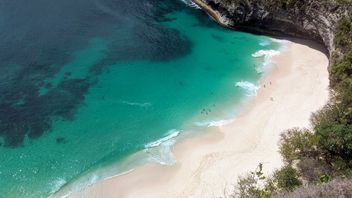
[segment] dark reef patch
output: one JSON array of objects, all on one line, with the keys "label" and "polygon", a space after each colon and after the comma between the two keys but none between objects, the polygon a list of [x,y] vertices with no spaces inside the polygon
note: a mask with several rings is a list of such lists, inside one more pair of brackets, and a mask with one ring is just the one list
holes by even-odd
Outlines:
[{"label": "dark reef patch", "polygon": [[[25,138],[35,139],[40,137],[46,132],[51,130],[53,119],[73,120],[76,111],[84,101],[85,95],[101,73],[107,66],[122,61],[135,60],[170,61],[188,54],[192,48],[192,43],[178,31],[165,27],[160,23],[175,20],[166,15],[171,12],[187,9],[181,1],[167,1],[147,0],[142,2],[137,0],[128,1],[120,0],[100,0],[52,1],[34,0],[29,3],[24,0],[15,1],[5,0],[0,5],[0,134],[1,146],[15,148],[23,145]],[[86,49],[91,40],[96,38],[104,40],[108,46],[102,59],[89,68],[87,76],[77,78],[69,71],[65,73],[60,82],[54,83],[50,82],[61,70],[63,66],[74,61],[76,51]]]},{"label": "dark reef patch", "polygon": [[[65,119],[72,119],[75,111],[79,105],[84,101],[84,95],[91,84],[88,79],[84,79],[64,80],[56,87],[49,89],[47,93],[43,95],[39,95],[39,89],[42,83],[45,78],[41,72],[40,68],[46,68],[43,66],[39,66],[37,67],[28,67],[23,69],[27,69],[31,68],[29,71],[21,73],[14,79],[10,86],[0,88],[2,95],[0,101],[0,135],[4,140],[4,146],[11,147],[16,147],[22,145],[24,138],[26,137],[33,139],[40,137],[44,132],[51,129],[51,122],[54,117],[59,117]],[[22,74],[27,72],[27,75]]]},{"label": "dark reef patch", "polygon": [[63,137],[57,137],[56,140],[57,145],[58,144],[62,144],[66,143],[66,139]]}]

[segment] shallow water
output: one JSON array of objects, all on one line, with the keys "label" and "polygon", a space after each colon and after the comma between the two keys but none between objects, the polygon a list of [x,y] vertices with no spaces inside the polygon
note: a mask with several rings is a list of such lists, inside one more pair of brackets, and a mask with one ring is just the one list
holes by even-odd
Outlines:
[{"label": "shallow water", "polygon": [[[255,94],[256,85],[259,78],[258,68],[262,67],[265,58],[252,56],[256,51],[268,49],[275,49],[279,46],[266,37],[226,30],[218,26],[199,10],[189,7],[181,1],[173,0],[160,1],[152,0],[137,1],[107,0],[85,0],[48,2],[43,0],[25,1],[13,1],[5,0],[0,5],[0,144],[0,194],[4,197],[46,197],[76,179],[103,169],[113,163],[122,162],[130,155],[147,148],[145,154],[126,162],[113,170],[114,175],[151,159],[170,166],[176,160],[164,155],[169,152],[169,147],[154,149],[164,141],[184,133],[190,129],[198,129],[223,123],[234,116],[238,105],[246,96]],[[112,175],[106,174],[97,174],[88,180],[94,181]]]}]

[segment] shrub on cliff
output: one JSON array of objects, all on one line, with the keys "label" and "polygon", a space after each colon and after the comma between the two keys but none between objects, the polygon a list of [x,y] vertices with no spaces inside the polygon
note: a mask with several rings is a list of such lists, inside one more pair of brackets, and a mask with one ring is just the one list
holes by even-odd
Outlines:
[{"label": "shrub on cliff", "polygon": [[286,131],[286,132],[281,134],[280,145],[280,153],[284,160],[286,162],[291,165],[293,161],[302,159],[303,157],[307,157],[316,155],[317,151],[317,139],[314,135],[313,133],[306,129],[301,130],[297,128],[292,129]]},{"label": "shrub on cliff", "polygon": [[275,195],[279,192],[290,192],[297,188],[303,184],[299,178],[299,172],[290,165],[285,166],[278,170],[274,172],[273,176],[264,176],[262,163],[260,164],[255,171],[248,174],[244,177],[240,177],[237,184],[234,195],[229,197],[250,198],[267,198],[271,197]]},{"label": "shrub on cliff", "polygon": [[352,25],[350,19],[349,19],[345,17],[339,21],[337,25],[335,38],[334,42],[336,46],[344,52],[352,48]]},{"label": "shrub on cliff", "polygon": [[327,105],[320,111],[314,115],[312,121],[314,128],[314,133],[318,140],[318,144],[319,148],[323,153],[324,160],[328,163],[337,174],[334,175],[344,174],[343,175],[349,176],[352,168],[352,24],[350,20],[346,18],[342,18],[339,22],[336,28],[336,37],[334,41],[337,48],[343,53],[342,58],[334,60],[330,73],[331,77],[331,85],[334,92],[331,103]]},{"label": "shrub on cliff", "polygon": [[352,125],[341,124],[328,122],[319,123],[315,128],[316,135],[318,138],[319,146],[324,153],[323,154],[326,161],[332,166],[335,171],[341,171],[352,168]]},{"label": "shrub on cliff", "polygon": [[290,192],[303,184],[299,178],[299,174],[298,171],[291,166],[289,165],[288,165],[274,172],[273,179],[274,183],[276,187],[277,191],[282,192]]},{"label": "shrub on cliff", "polygon": [[263,167],[261,163],[260,163],[257,168],[254,172],[251,172],[244,176],[239,178],[234,194],[229,197],[250,198],[268,198],[276,189],[272,184],[271,180],[266,178],[263,173]]},{"label": "shrub on cliff", "polygon": [[327,198],[348,198],[352,197],[352,181],[350,180],[334,180],[326,184],[320,185],[313,185],[306,187],[302,187],[292,192],[284,192],[280,193],[273,197],[280,198],[308,198],[312,197]]}]

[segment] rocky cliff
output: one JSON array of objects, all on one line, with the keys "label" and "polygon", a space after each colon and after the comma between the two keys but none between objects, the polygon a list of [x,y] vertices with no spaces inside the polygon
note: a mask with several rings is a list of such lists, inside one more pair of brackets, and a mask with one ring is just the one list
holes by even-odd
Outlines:
[{"label": "rocky cliff", "polygon": [[[267,180],[265,185],[260,181],[260,188],[256,187],[256,181],[248,183],[249,179],[241,184],[240,197],[271,197],[279,193],[277,197],[352,197],[348,194],[352,173],[352,72],[352,0],[193,0],[218,22],[224,26],[243,31],[249,31],[280,36],[288,36],[313,40],[325,45],[330,54],[330,65],[329,69],[330,85],[330,101],[320,110],[312,115],[311,121],[312,129],[308,130],[292,129],[296,132],[285,133],[280,144],[280,152],[287,164],[273,174],[276,178]],[[349,178],[341,182],[333,181],[337,178]],[[302,186],[299,190],[294,190],[299,186]]]},{"label": "rocky cliff", "polygon": [[279,36],[290,36],[298,38],[311,39],[320,43],[324,44],[330,53],[337,51],[334,45],[335,31],[336,25],[339,19],[343,17],[352,18],[352,6],[350,0],[344,0],[344,2],[332,0],[313,0],[309,1],[303,0],[195,0],[193,1],[209,12],[211,16],[217,15],[217,21],[228,27],[243,31],[255,32]]}]

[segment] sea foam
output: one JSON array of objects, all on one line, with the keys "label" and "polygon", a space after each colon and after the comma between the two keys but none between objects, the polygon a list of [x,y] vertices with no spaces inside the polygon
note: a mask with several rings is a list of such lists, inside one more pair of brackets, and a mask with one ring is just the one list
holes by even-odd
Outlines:
[{"label": "sea foam", "polygon": [[201,9],[198,5],[191,0],[181,0],[181,1],[190,7],[198,9]]},{"label": "sea foam", "polygon": [[280,39],[271,38],[271,41],[282,44],[287,44],[291,41]]},{"label": "sea foam", "polygon": [[259,66],[256,67],[256,71],[259,73],[262,73],[267,70],[270,65],[272,61],[272,58],[280,54],[280,52],[279,50],[275,50],[269,49],[271,50],[260,50],[252,54],[252,57],[257,58],[262,58],[263,56],[264,60],[263,63]]},{"label": "sea foam", "polygon": [[233,122],[233,119],[228,119],[230,120],[222,120],[212,121],[196,122],[195,124],[196,126],[205,127],[218,127],[227,125]]},{"label": "sea foam", "polygon": [[264,56],[265,58],[275,56],[280,54],[280,51],[269,49],[271,50],[260,50],[256,52],[253,54],[251,55],[254,57],[262,57]]},{"label": "sea foam", "polygon": [[259,88],[260,87],[250,82],[246,81],[238,81],[240,82],[236,82],[236,87],[238,87],[244,89],[246,91],[246,95],[249,96],[255,96],[257,93],[257,91]]},{"label": "sea foam", "polygon": [[151,160],[156,162],[162,165],[173,165],[177,162],[176,161],[172,153],[172,147],[176,142],[176,138],[181,132],[181,131],[174,129],[173,129],[168,132],[166,136],[155,141],[149,143],[145,145],[145,149],[144,150],[149,156]]},{"label": "sea foam", "polygon": [[166,143],[171,140],[172,140],[179,135],[181,131],[175,130],[177,129],[173,129],[171,130],[166,134],[168,135],[155,141],[147,144],[146,143],[145,148],[151,148],[159,146],[162,144]]},{"label": "sea foam", "polygon": [[286,50],[289,45],[287,45],[291,42],[287,40],[281,40],[272,38],[271,40],[274,42],[279,43],[280,45],[279,51],[281,52]]},{"label": "sea foam", "polygon": [[121,104],[123,104],[127,105],[140,107],[147,108],[152,106],[152,104],[147,102],[145,103],[132,102],[128,101],[120,101]]},{"label": "sea foam", "polygon": [[56,192],[63,186],[67,183],[65,179],[60,178],[56,180],[54,180],[51,184],[51,193],[55,193]]}]

